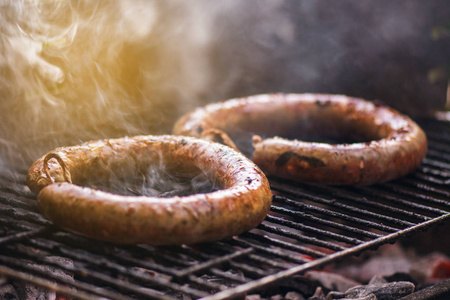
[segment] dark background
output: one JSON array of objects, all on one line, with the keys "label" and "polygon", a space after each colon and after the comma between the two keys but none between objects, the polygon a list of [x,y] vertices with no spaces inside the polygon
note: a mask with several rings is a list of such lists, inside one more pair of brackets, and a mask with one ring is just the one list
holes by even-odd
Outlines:
[{"label": "dark background", "polygon": [[[217,69],[225,71],[219,75],[226,76],[232,66],[240,71],[231,89],[225,91],[219,98],[274,91],[339,93],[361,97],[371,100],[377,99],[408,113],[419,114],[432,109],[442,109],[445,103],[450,59],[450,42],[449,35],[450,15],[450,4],[444,1],[347,1],[286,1],[282,6],[287,18],[292,21],[291,28],[274,29],[271,35],[258,39],[258,34],[264,27],[277,26],[269,20],[260,16],[260,8],[250,9],[253,3],[248,3],[249,9],[242,12],[239,19],[247,19],[246,28],[235,22],[234,30],[229,30],[229,26],[218,26],[217,35],[214,41],[212,60]],[[227,23],[228,16],[224,14],[217,18],[217,24]],[[221,77],[216,82],[220,92]],[[209,95],[209,99],[218,97]]]}]

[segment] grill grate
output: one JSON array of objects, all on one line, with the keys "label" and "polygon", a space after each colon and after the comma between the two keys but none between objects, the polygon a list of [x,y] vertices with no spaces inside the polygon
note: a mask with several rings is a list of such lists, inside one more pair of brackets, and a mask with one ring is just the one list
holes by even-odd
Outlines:
[{"label": "grill grate", "polygon": [[[121,246],[90,240],[59,230],[39,214],[36,205],[36,198],[25,186],[25,171],[0,175],[0,275],[10,280],[22,281],[78,299],[178,299],[182,297],[213,299],[222,299],[265,289],[270,284],[279,283],[313,268],[318,268],[342,258],[395,241],[399,238],[450,219],[450,122],[426,119],[420,122],[429,137],[429,151],[421,166],[415,173],[396,181],[369,187],[337,187],[295,183],[271,178],[271,186],[274,193],[272,210],[263,223],[255,229],[229,240],[192,246],[170,247],[155,247],[147,245]],[[49,268],[73,274],[74,280],[51,273]],[[65,258],[61,262],[54,257]]]}]

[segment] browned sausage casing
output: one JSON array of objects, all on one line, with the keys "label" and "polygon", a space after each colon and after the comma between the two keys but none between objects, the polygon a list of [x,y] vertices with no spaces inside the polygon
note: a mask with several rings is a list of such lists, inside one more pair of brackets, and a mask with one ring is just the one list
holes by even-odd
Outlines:
[{"label": "browned sausage casing", "polygon": [[[271,193],[267,179],[257,166],[240,153],[220,144],[187,137],[165,136],[140,136],[135,137],[88,142],[78,146],[58,148],[39,159],[31,167],[28,174],[28,185],[33,192],[39,193],[38,200],[39,207],[43,214],[57,225],[85,236],[101,240],[127,244],[144,243],[156,245],[167,244],[190,244],[227,238],[257,226],[265,217],[271,205]],[[181,170],[205,173],[212,181],[219,185],[220,189],[209,193],[179,197],[161,198],[142,196],[121,196],[77,185],[87,182],[94,177],[101,180],[107,180],[112,176],[128,176],[139,170],[143,172],[153,165],[162,164],[169,170]],[[45,158],[48,157],[48,173],[43,168]],[[64,174],[65,170],[70,173],[70,177]],[[60,160],[52,159],[59,156]]]},{"label": "browned sausage casing", "polygon": [[[246,153],[266,174],[301,181],[339,185],[367,185],[390,180],[406,175],[419,166],[427,151],[427,139],[422,129],[408,117],[390,108],[360,99],[339,95],[311,94],[267,94],[238,99],[207,105],[183,116],[174,126],[173,134],[201,137],[204,132],[214,130],[222,134],[221,140],[231,139],[237,144],[237,140],[246,135],[245,139],[250,140],[249,134],[253,135],[253,153]],[[348,137],[352,142],[335,143],[302,141],[294,138],[315,133],[320,136]],[[263,135],[270,138],[264,139],[258,136]]]}]

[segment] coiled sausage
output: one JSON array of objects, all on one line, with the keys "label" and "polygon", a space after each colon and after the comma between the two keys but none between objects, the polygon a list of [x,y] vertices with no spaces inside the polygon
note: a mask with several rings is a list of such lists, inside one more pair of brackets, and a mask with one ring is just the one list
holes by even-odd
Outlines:
[{"label": "coiled sausage", "polygon": [[[42,157],[33,164],[28,172],[27,181],[29,188],[38,195],[38,205],[44,215],[56,224],[71,231],[91,238],[118,243],[129,244],[144,243],[156,245],[169,244],[191,244],[228,238],[257,226],[265,217],[271,205],[271,193],[267,179],[260,169],[243,155],[223,145],[193,138],[176,136],[138,136],[88,142],[77,146],[57,148]],[[101,181],[107,181],[116,177],[121,178],[147,172],[149,168],[163,165],[166,172],[203,173],[218,186],[218,190],[206,193],[162,198],[143,196],[126,196],[114,194],[82,186],[94,178]]]},{"label": "coiled sausage", "polygon": [[[418,167],[427,152],[427,138],[422,129],[408,117],[388,107],[360,99],[339,95],[313,94],[266,94],[211,104],[197,109],[181,117],[174,126],[173,134],[203,137],[204,133],[213,130],[220,133],[220,140],[225,141],[229,139],[234,142],[230,147],[238,148],[248,156],[268,175],[300,181],[339,185],[367,185],[390,180],[406,175]],[[253,139],[253,145],[244,143]],[[317,137],[323,140],[316,141]]]}]

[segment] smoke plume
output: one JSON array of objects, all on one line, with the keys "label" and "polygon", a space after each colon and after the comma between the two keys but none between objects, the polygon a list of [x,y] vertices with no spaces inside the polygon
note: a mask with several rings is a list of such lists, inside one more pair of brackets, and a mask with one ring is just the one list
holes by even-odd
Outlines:
[{"label": "smoke plume", "polygon": [[170,133],[172,124],[182,114],[199,105],[231,98],[269,92],[312,92],[339,93],[382,101],[405,112],[412,113],[443,108],[448,79],[447,69],[450,62],[448,25],[450,6],[440,1],[324,1],[240,1],[172,0],[168,1],[124,0],[101,1],[83,0],[8,0],[0,2],[0,147],[3,164],[20,161],[24,167],[54,147],[75,144],[92,139],[120,137],[126,135]]}]

